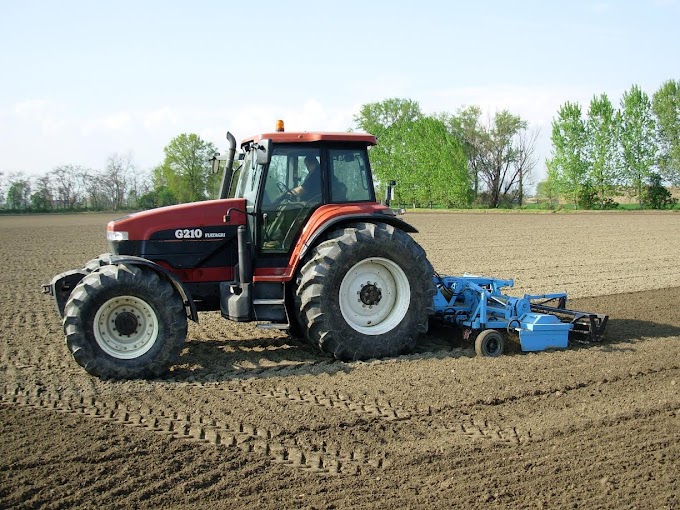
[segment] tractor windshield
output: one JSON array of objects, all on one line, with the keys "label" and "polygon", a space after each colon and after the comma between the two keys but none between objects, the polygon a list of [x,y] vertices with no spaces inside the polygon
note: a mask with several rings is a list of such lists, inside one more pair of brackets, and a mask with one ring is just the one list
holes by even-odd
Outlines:
[{"label": "tractor windshield", "polygon": [[254,155],[254,151],[248,151],[245,156],[243,163],[234,173],[232,179],[228,197],[231,198],[245,198],[247,207],[251,208],[254,207],[258,189],[261,167],[256,164]]}]

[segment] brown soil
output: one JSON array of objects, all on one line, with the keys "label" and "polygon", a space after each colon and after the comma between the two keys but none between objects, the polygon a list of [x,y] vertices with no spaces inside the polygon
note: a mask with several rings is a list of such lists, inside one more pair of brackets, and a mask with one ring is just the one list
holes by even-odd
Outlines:
[{"label": "brown soil", "polygon": [[346,363],[332,361],[278,333],[222,320],[217,313],[201,314],[201,324],[190,326],[190,339],[178,365],[166,377],[151,381],[105,382],[89,377],[68,355],[53,301],[40,293],[40,285],[57,273],[77,266],[107,249],[104,236],[105,215],[0,217],[0,255],[3,261],[0,291],[0,508],[386,508],[397,507],[680,508],[680,233],[680,214],[590,214],[568,215],[491,214],[416,214],[404,217],[422,231],[415,236],[442,274],[469,272],[516,278],[518,293],[566,290],[577,299],[571,305],[611,315],[606,342],[535,354],[513,353],[496,359],[480,358],[448,328],[435,328],[412,355],[378,361]]}]

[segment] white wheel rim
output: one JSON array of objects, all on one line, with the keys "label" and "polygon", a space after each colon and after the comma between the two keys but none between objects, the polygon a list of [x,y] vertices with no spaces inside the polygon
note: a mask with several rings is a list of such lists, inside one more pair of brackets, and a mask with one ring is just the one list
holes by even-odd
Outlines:
[{"label": "white wheel rim", "polygon": [[[157,339],[159,326],[156,314],[149,304],[143,300],[133,296],[118,296],[107,301],[100,307],[95,316],[93,325],[95,339],[98,345],[106,354],[119,359],[133,359],[143,355],[151,349]],[[118,331],[123,317],[127,318],[128,326],[124,331]]]},{"label": "white wheel rim", "polygon": [[363,260],[352,267],[346,274],[341,282],[339,294],[340,310],[344,319],[354,330],[367,335],[379,335],[389,332],[399,325],[407,313],[410,302],[410,286],[406,275],[400,266],[388,259],[375,257]]}]

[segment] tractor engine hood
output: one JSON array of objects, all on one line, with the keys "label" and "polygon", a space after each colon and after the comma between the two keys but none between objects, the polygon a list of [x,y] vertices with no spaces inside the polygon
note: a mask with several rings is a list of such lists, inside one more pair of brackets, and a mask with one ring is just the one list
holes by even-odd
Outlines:
[{"label": "tractor engine hood", "polygon": [[[221,199],[183,204],[158,208],[132,214],[109,222],[107,226],[107,238],[112,254],[129,255],[146,257],[151,254],[159,254],[161,249],[168,253],[177,251],[177,245],[212,243],[222,241],[231,236],[229,232],[246,223],[244,199]],[[224,219],[227,214],[231,216],[227,225]]]}]

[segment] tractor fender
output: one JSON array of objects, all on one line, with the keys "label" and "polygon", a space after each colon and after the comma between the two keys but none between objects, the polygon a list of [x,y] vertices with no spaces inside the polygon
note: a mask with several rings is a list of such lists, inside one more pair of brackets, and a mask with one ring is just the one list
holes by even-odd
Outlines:
[{"label": "tractor fender", "polygon": [[408,233],[418,233],[417,229],[408,223],[390,214],[379,211],[380,212],[368,213],[348,214],[333,218],[325,222],[305,239],[301,239],[302,243],[299,253],[295,262],[295,267],[303,259],[309,250],[315,246],[317,241],[324,233],[342,226],[348,224],[359,222],[378,223],[385,223]]},{"label": "tractor fender", "polygon": [[190,294],[186,289],[178,278],[168,270],[152,261],[141,257],[122,255],[105,254],[100,256],[100,260],[107,264],[115,265],[124,264],[134,265],[146,267],[157,273],[160,278],[164,278],[172,284],[181,297],[186,307],[188,307],[187,313],[187,317],[198,323],[198,316],[196,304]]},{"label": "tractor fender", "polygon": [[76,269],[63,272],[53,277],[50,283],[42,285],[42,290],[44,294],[48,294],[54,297],[58,313],[63,319],[65,305],[69,298],[72,291],[75,287],[89,272],[84,269]]}]

